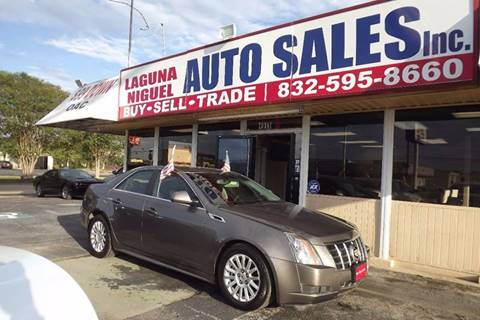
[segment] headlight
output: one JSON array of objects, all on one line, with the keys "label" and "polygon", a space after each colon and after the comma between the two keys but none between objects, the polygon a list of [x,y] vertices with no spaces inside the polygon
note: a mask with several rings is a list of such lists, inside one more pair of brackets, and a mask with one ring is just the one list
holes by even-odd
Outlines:
[{"label": "headlight", "polygon": [[310,242],[292,233],[285,233],[289,241],[292,252],[294,255],[297,263],[309,265],[322,265],[322,262],[315,249]]}]

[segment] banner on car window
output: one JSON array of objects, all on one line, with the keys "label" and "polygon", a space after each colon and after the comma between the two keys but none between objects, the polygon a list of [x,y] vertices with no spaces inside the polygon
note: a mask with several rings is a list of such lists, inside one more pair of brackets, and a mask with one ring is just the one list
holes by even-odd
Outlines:
[{"label": "banner on car window", "polygon": [[174,56],[122,70],[119,99],[119,119],[125,119],[240,107],[251,107],[268,104],[319,99],[337,96],[425,87],[442,84],[470,82],[477,78],[477,18],[478,0],[397,0],[383,2],[379,1],[283,25],[193,50]]}]

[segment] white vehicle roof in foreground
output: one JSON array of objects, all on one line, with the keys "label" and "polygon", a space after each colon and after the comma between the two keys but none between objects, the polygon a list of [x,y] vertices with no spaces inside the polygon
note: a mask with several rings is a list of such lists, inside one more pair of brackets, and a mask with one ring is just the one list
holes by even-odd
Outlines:
[{"label": "white vehicle roof in foreground", "polygon": [[9,247],[0,246],[0,319],[59,320],[71,319],[94,320],[98,319],[95,310],[85,293],[72,277],[65,271],[54,263],[40,256],[27,251]]}]

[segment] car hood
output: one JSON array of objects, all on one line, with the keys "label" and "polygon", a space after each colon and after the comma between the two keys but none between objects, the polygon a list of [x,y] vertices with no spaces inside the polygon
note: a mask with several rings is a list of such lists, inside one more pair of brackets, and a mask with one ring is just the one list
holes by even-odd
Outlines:
[{"label": "car hood", "polygon": [[235,213],[271,226],[286,232],[293,232],[307,239],[313,244],[320,244],[353,238],[357,236],[358,232],[355,226],[343,220],[321,212],[316,212],[288,202],[268,202],[262,203],[224,207],[225,210]]}]

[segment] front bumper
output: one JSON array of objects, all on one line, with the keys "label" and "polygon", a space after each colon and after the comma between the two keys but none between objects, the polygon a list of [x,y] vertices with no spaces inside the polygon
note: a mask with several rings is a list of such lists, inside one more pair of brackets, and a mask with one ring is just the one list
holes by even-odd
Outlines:
[{"label": "front bumper", "polygon": [[82,205],[80,215],[81,225],[86,229],[88,228],[89,218],[90,214]]},{"label": "front bumper", "polygon": [[309,266],[299,264],[289,261],[277,259],[272,259],[273,266],[276,274],[277,294],[279,304],[311,304],[316,303],[330,299],[342,292],[354,288],[364,281],[356,282],[352,282],[352,270],[339,270],[334,268]]}]

